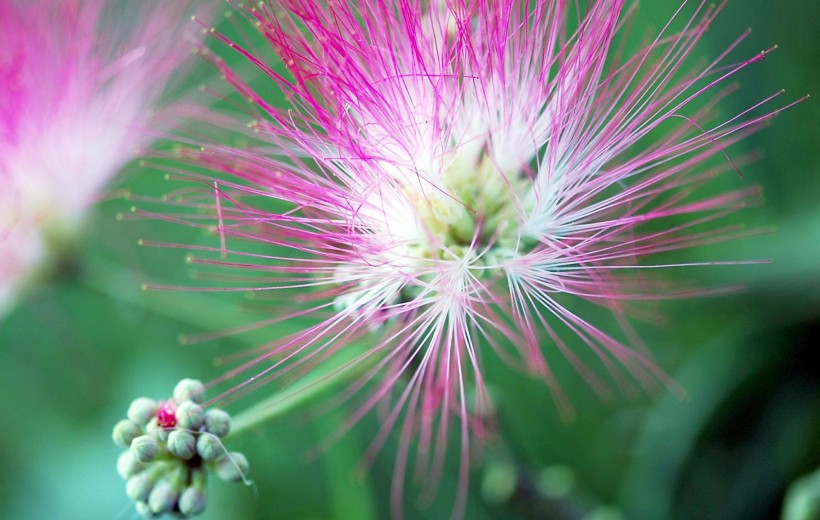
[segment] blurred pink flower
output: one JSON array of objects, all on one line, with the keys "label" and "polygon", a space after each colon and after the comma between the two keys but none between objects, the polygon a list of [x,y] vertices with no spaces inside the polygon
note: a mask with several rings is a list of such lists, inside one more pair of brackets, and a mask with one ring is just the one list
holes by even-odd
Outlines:
[{"label": "blurred pink flower", "polygon": [[[247,144],[235,147],[215,144],[187,152],[192,163],[216,172],[215,177],[190,174],[211,187],[210,200],[179,192],[178,204],[212,212],[165,216],[218,231],[222,244],[191,258],[194,263],[228,269],[236,286],[226,289],[278,293],[288,309],[258,326],[270,326],[304,316],[316,317],[316,324],[260,349],[261,354],[224,376],[253,375],[230,391],[241,392],[289,373],[300,375],[363,337],[371,346],[356,360],[373,362],[346,396],[368,389],[350,424],[380,403],[388,403],[371,455],[380,448],[389,432],[399,429],[400,445],[394,480],[394,501],[398,505],[414,438],[416,465],[435,489],[453,427],[461,447],[461,480],[466,483],[471,435],[483,433],[477,411],[491,410],[482,373],[482,343],[505,360],[546,381],[561,411],[571,413],[549,359],[563,356],[603,396],[612,385],[587,363],[592,356],[619,387],[667,382],[626,321],[634,301],[704,293],[649,276],[657,268],[703,264],[669,263],[654,255],[737,237],[743,231],[714,222],[745,205],[755,187],[715,193],[708,182],[721,173],[743,183],[725,149],[778,112],[751,113],[771,98],[735,116],[714,122],[712,104],[734,91],[727,79],[766,54],[728,65],[724,56],[690,73],[686,62],[719,9],[703,6],[679,12],[657,38],[626,58],[613,42],[622,22],[623,0],[597,0],[577,14],[574,2],[363,0],[348,2],[285,0],[240,8],[282,60],[259,45],[239,43],[215,31],[215,37],[243,56],[271,81],[268,87],[216,56],[213,62],[247,103],[239,120],[226,115],[218,123],[252,128]],[[577,311],[582,300],[611,311],[620,327],[605,332]]]},{"label": "blurred pink flower", "polygon": [[186,1],[131,0],[120,6],[105,0],[3,0],[0,5],[0,210],[0,312],[10,304],[18,288],[47,255],[45,233],[58,235],[75,230],[87,207],[100,197],[100,190],[134,154],[139,147],[146,145],[157,135],[148,131],[152,113],[171,74],[191,52],[191,41],[184,38],[183,24],[189,24]]}]

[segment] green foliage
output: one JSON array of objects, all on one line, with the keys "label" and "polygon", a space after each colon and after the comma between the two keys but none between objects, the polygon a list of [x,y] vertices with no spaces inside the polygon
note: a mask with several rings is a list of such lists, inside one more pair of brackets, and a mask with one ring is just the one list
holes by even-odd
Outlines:
[{"label": "green foliage", "polygon": [[[664,324],[642,324],[641,335],[683,393],[664,389],[601,401],[568,365],[556,357],[556,372],[575,409],[575,421],[565,422],[559,416],[544,383],[522,376],[487,353],[483,359],[498,413],[498,433],[472,471],[467,519],[702,519],[745,520],[776,518],[782,509],[786,520],[818,518],[818,472],[797,481],[820,464],[820,369],[812,358],[820,332],[820,163],[816,132],[820,109],[813,100],[785,113],[766,129],[728,150],[731,155],[766,149],[764,159],[743,168],[744,181],[728,173],[726,184],[760,183],[767,203],[742,215],[753,226],[777,227],[776,232],[696,254],[736,258],[773,258],[773,264],[713,270],[714,283],[750,281],[749,290],[729,296],[663,304]],[[32,289],[17,309],[0,324],[0,416],[5,427],[0,446],[0,518],[132,518],[134,514],[115,469],[119,449],[111,442],[111,429],[135,395],[163,398],[182,374],[194,374],[206,380],[224,373],[221,360],[269,340],[270,329],[190,345],[179,341],[267,318],[267,305],[241,295],[141,291],[141,283],[188,284],[191,271],[182,250],[138,247],[138,239],[212,243],[205,233],[152,221],[116,221],[135,202],[116,200],[104,202],[91,217],[70,270],[52,275],[52,282]],[[371,415],[317,457],[315,448],[339,430],[354,409],[344,405],[328,413],[315,402],[284,400],[278,418],[233,438],[231,447],[249,456],[253,487],[209,485],[207,519],[256,518],[364,520],[389,517],[393,458],[398,440],[392,437],[367,472],[356,472],[379,424]],[[769,59],[738,76],[742,92],[722,104],[723,113],[735,113],[782,87],[794,98],[819,89],[820,71],[815,29],[807,20],[820,16],[820,4],[810,0],[746,1],[729,3],[699,49],[706,56],[714,56],[748,25],[757,30],[733,57],[746,58],[754,47],[781,46]],[[439,493],[429,505],[418,497],[423,486],[410,477],[405,507],[408,520],[448,518],[457,481],[457,450],[451,450]],[[161,173],[131,165],[120,183],[134,193],[157,196],[170,190]],[[678,3],[667,0],[642,4],[634,27],[662,24]],[[285,323],[275,330],[282,335],[298,330],[304,323]],[[194,511],[199,504],[194,496],[186,497]],[[268,397],[262,389],[254,399]]]}]

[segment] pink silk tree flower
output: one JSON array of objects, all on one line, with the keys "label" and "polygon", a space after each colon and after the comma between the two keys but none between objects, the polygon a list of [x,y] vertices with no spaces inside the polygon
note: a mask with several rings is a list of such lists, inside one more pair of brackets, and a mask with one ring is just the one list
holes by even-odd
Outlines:
[{"label": "pink silk tree flower", "polygon": [[[267,292],[282,298],[283,309],[259,327],[313,316],[315,323],[261,348],[250,360],[225,375],[224,381],[245,378],[227,393],[241,393],[266,382],[301,376],[338,354],[368,345],[359,357],[361,375],[345,395],[362,398],[347,428],[378,404],[384,415],[369,455],[379,450],[390,431],[398,430],[399,448],[394,477],[394,514],[399,517],[405,474],[411,459],[434,489],[442,472],[445,449],[453,436],[461,447],[460,479],[467,482],[470,446],[486,429],[479,415],[491,410],[481,360],[491,354],[545,380],[562,412],[571,413],[549,359],[564,358],[603,396],[616,386],[669,384],[626,320],[637,301],[706,293],[652,276],[660,268],[699,264],[671,263],[657,255],[726,240],[744,232],[717,221],[745,205],[757,192],[740,177],[726,149],[780,111],[759,108],[778,94],[736,115],[715,120],[712,106],[735,89],[726,80],[764,58],[765,52],[732,64],[726,57],[744,37],[716,59],[697,68],[688,65],[696,44],[720,9],[702,4],[681,8],[658,36],[627,57],[615,42],[625,17],[625,0],[596,0],[580,10],[572,1],[459,0],[442,2],[414,0],[277,0],[236,6],[267,43],[237,41],[210,29],[216,38],[255,67],[255,75],[216,56],[212,60],[243,100],[217,123],[252,130],[241,146],[210,144],[181,152],[192,164],[216,173],[189,173],[211,191],[203,195],[183,189],[172,198],[178,206],[197,210],[163,216],[218,232],[220,247],[199,247],[190,260],[208,270],[222,270],[235,285],[203,289]],[[581,311],[590,303],[611,312],[619,326],[611,331],[590,322]],[[709,181],[727,175],[741,187],[716,193]],[[453,515],[463,514],[464,485]]]},{"label": "pink silk tree flower", "polygon": [[87,207],[100,198],[102,189],[139,148],[150,143],[159,131],[151,116],[173,71],[191,54],[192,42],[185,37],[183,27],[190,23],[187,1],[131,0],[121,5],[104,0],[2,0],[0,8],[0,176],[0,312],[9,306],[22,285],[47,258],[49,243],[76,229]]}]

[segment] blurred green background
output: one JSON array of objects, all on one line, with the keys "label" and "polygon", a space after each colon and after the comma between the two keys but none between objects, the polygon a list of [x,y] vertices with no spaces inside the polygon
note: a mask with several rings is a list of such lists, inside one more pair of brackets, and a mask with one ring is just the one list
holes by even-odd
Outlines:
[{"label": "blurred green background", "polygon": [[[813,356],[820,342],[820,105],[812,99],[778,116],[769,127],[729,149],[733,156],[762,151],[762,159],[742,168],[745,181],[728,172],[723,188],[752,183],[762,185],[765,203],[738,216],[751,226],[777,228],[773,233],[691,253],[691,259],[773,258],[773,264],[710,269],[687,274],[709,283],[749,283],[741,294],[663,304],[664,322],[639,326],[659,362],[687,392],[684,398],[663,390],[653,395],[624,396],[603,404],[569,368],[559,377],[577,412],[575,422],[562,422],[544,384],[517,374],[486,355],[486,372],[498,409],[498,433],[473,467],[467,519],[758,519],[779,517],[786,491],[793,481],[820,468],[820,365]],[[259,344],[271,330],[197,345],[181,346],[178,336],[221,330],[260,316],[240,296],[219,298],[211,294],[142,292],[141,282],[191,283],[184,251],[138,247],[138,238],[187,242],[207,240],[195,231],[151,221],[117,221],[132,202],[113,199],[93,210],[81,241],[77,261],[65,276],[33,291],[0,325],[0,412],[5,430],[0,438],[0,519],[128,519],[137,517],[114,468],[118,451],[109,434],[135,396],[167,396],[180,377],[218,377],[217,356]],[[306,406],[233,440],[232,447],[249,455],[253,487],[210,482],[208,519],[371,519],[389,517],[391,472],[396,440],[390,441],[369,472],[359,476],[354,467],[378,427],[378,418],[368,417],[320,458],[308,454],[348,416],[344,408],[321,414]],[[820,5],[814,0],[739,0],[729,3],[695,53],[706,58],[715,56],[748,26],[755,30],[732,56],[737,60],[777,43],[780,49],[736,77],[742,89],[721,104],[721,114],[734,114],[783,87],[785,101],[820,92]],[[457,459],[453,456],[434,503],[420,504],[417,487],[407,485],[406,519],[447,519],[455,489]],[[149,196],[169,190],[161,174],[131,165],[118,185]],[[634,31],[662,26],[680,3],[664,0],[639,6]]]}]

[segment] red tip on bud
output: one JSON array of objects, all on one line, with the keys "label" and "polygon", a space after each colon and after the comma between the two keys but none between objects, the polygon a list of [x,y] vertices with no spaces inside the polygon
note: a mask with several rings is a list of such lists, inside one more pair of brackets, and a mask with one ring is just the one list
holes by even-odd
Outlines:
[{"label": "red tip on bud", "polygon": [[164,428],[171,428],[175,426],[177,421],[175,413],[176,411],[176,404],[172,399],[167,401],[163,401],[159,403],[159,408],[157,416],[157,421],[158,425]]}]

